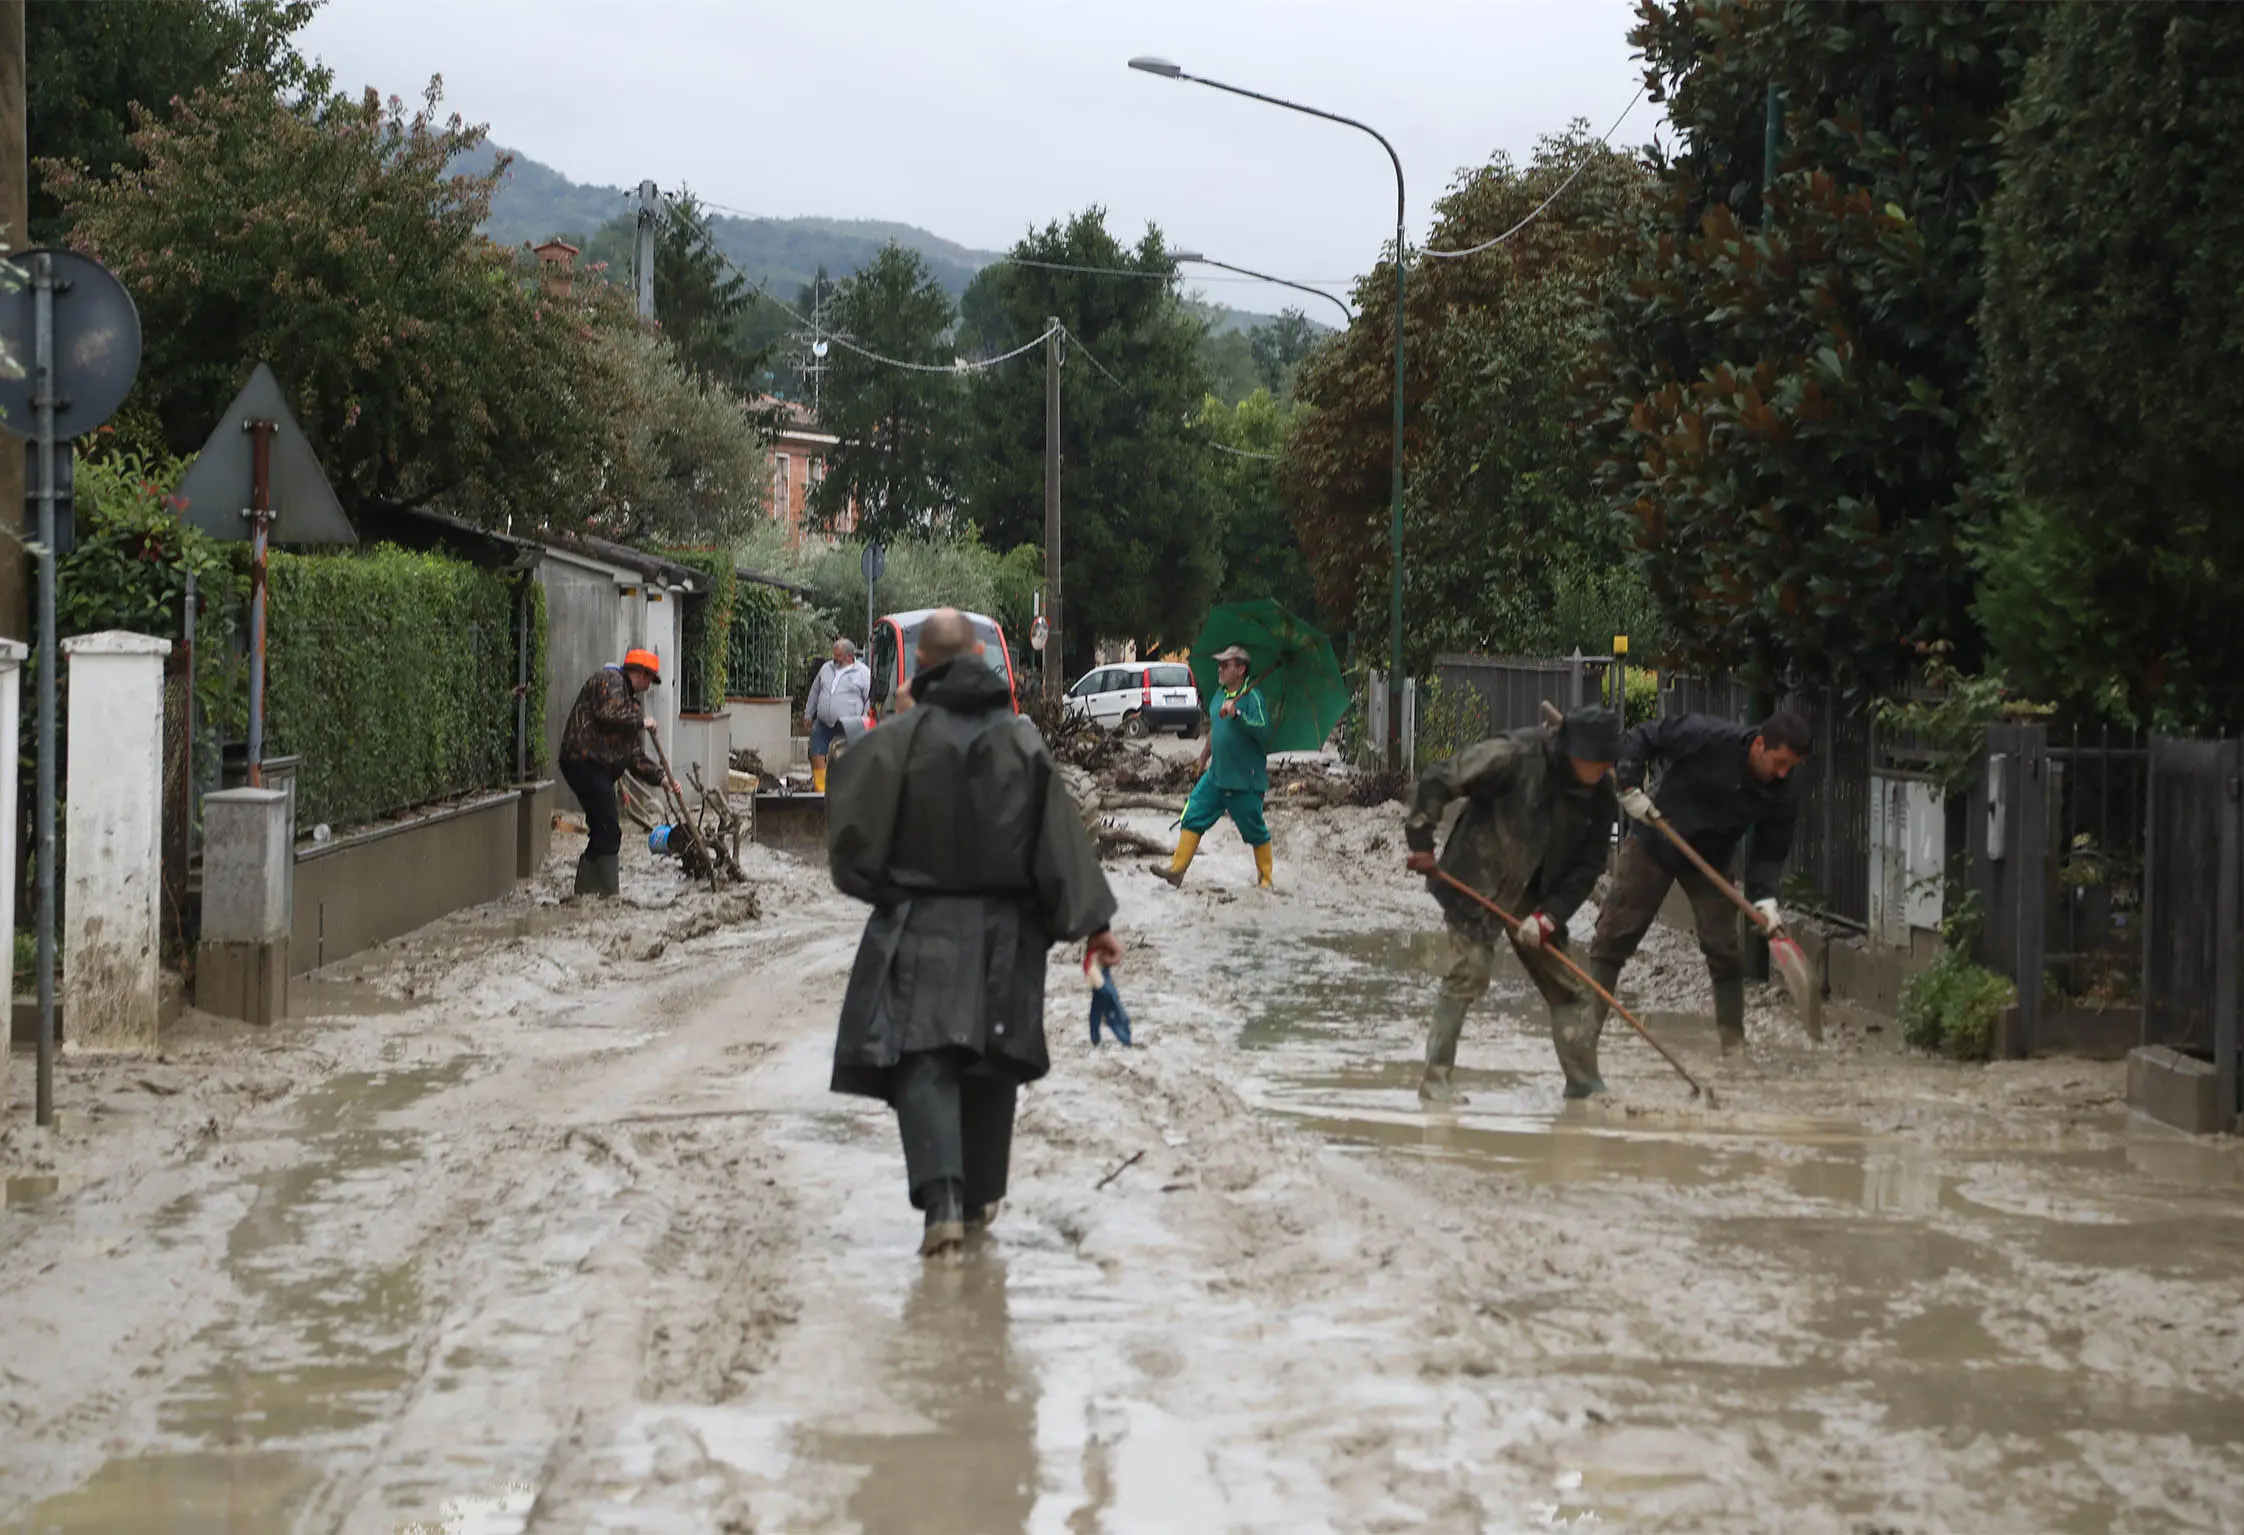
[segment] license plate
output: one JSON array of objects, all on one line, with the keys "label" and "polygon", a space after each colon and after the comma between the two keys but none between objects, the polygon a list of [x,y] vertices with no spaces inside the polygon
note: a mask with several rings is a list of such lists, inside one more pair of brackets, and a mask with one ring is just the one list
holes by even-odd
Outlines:
[{"label": "license plate", "polygon": [[1180,692],[1172,692],[1161,695],[1161,703],[1170,706],[1179,706],[1188,704],[1191,698],[1188,694]]}]

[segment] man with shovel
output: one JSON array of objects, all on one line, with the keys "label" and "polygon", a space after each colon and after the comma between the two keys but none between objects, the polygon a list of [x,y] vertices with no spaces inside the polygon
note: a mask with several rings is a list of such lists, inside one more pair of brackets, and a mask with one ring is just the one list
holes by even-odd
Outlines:
[{"label": "man with shovel", "polygon": [[666,773],[640,750],[640,731],[654,731],[657,722],[643,710],[642,696],[660,681],[660,659],[652,650],[631,649],[621,664],[602,667],[585,681],[564,726],[559,755],[560,772],[585,813],[589,844],[577,865],[575,894],[615,897],[619,892],[620,810],[617,793],[618,780],[627,772],[654,787],[666,783]]},{"label": "man with shovel", "polygon": [[[1717,1030],[1724,1055],[1744,1047],[1744,990],[1735,894],[1723,877],[1748,833],[1753,841],[1744,874],[1744,896],[1773,940],[1782,936],[1776,894],[1798,813],[1799,785],[1790,775],[1812,750],[1813,735],[1806,721],[1793,712],[1779,712],[1755,728],[1699,714],[1649,721],[1628,732],[1614,770],[1621,808],[1635,824],[1622,844],[1591,947],[1590,974],[1611,992],[1675,880],[1683,884],[1712,983]],[[1643,786],[1651,764],[1662,765],[1657,804]]]},{"label": "man with shovel", "polygon": [[[1596,1057],[1596,1023],[1581,983],[1553,956],[1567,945],[1567,922],[1591,892],[1606,865],[1617,808],[1609,773],[1620,743],[1620,720],[1610,709],[1578,709],[1554,728],[1528,727],[1478,743],[1422,773],[1406,825],[1409,869],[1426,875],[1445,916],[1451,955],[1429,1032],[1419,1096],[1431,1102],[1460,1101],[1451,1078],[1463,1020],[1491,984],[1497,938],[1504,935],[1548,1005],[1553,1036],[1570,1100],[1605,1092]],[[1444,852],[1434,853],[1435,837],[1449,805],[1465,800]],[[1510,930],[1467,891],[1525,918]]]}]

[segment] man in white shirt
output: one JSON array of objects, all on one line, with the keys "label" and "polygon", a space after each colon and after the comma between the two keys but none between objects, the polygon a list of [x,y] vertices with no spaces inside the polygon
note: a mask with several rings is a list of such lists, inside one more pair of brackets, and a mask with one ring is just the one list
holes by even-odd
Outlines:
[{"label": "man in white shirt", "polygon": [[853,643],[847,639],[836,639],[829,662],[823,665],[814,680],[805,709],[805,723],[810,739],[809,753],[815,792],[825,793],[828,757],[833,744],[843,738],[844,727],[861,721],[870,708],[872,680],[869,668],[859,661]]}]

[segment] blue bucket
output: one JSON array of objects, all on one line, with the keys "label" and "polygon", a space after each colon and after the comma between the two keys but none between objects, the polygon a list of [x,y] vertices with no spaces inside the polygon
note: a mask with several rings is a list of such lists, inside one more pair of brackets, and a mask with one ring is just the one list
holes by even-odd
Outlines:
[{"label": "blue bucket", "polygon": [[651,852],[658,857],[670,856],[673,851],[671,844],[672,837],[678,828],[667,824],[655,826],[649,833],[648,844]]}]

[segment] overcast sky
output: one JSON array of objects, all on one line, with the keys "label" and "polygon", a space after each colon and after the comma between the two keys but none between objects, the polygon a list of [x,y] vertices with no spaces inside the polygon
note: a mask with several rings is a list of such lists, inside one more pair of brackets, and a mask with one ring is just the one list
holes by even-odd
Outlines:
[{"label": "overcast sky", "polygon": [[[347,89],[369,84],[410,98],[432,73],[444,76],[447,104],[506,144],[581,181],[629,186],[643,177],[749,214],[893,218],[978,249],[1004,248],[1031,226],[1097,203],[1126,241],[1157,221],[1174,247],[1311,282],[1348,279],[1371,265],[1393,226],[1393,173],[1376,143],[1353,130],[1124,67],[1132,55],[1164,56],[1199,74],[1366,120],[1394,142],[1407,176],[1410,238],[1424,239],[1431,202],[1459,172],[1501,150],[1523,159],[1538,138],[1580,116],[1604,133],[1641,83],[1626,41],[1634,0],[818,0],[784,5],[725,0],[330,0],[303,36]],[[1206,292],[1245,309],[1275,310],[1285,290],[1225,283]],[[1634,145],[1654,135],[1656,110],[1640,102],[1617,138]]]}]

